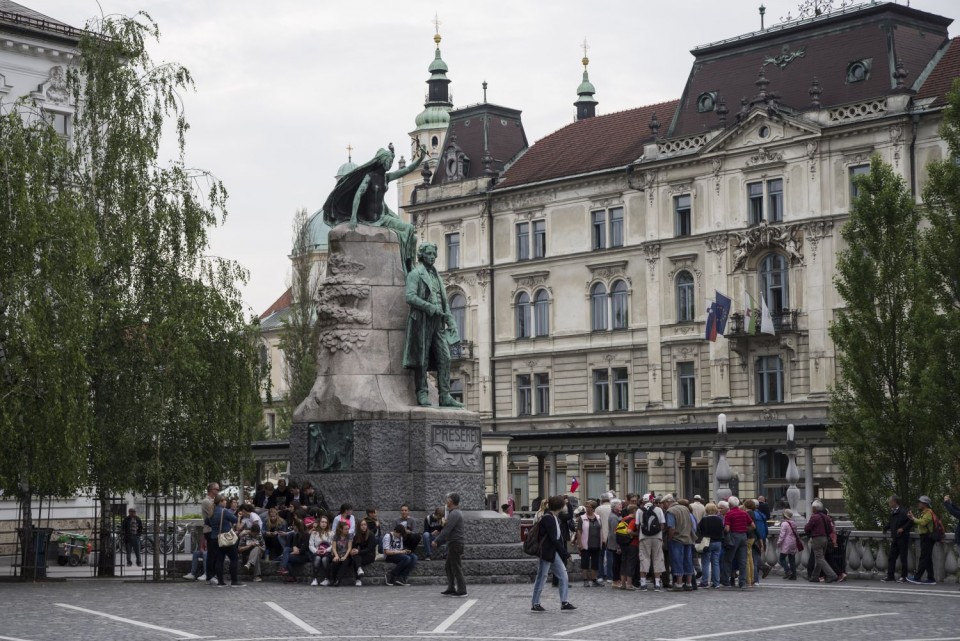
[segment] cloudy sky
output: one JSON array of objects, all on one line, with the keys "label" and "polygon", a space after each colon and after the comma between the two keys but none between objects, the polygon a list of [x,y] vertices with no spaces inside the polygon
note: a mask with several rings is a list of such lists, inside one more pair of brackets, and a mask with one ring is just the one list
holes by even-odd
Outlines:
[{"label": "cloudy sky", "polygon": [[[573,121],[575,90],[581,79],[581,41],[588,39],[591,81],[596,85],[600,114],[679,97],[690,70],[692,47],[759,29],[758,0],[600,1],[544,0],[464,2],[287,0],[272,2],[245,0],[47,0],[16,0],[22,4],[77,27],[95,15],[147,11],[161,28],[161,40],[152,48],[155,60],[178,61],[192,71],[198,90],[185,101],[191,128],[187,145],[188,164],[210,170],[225,182],[230,195],[227,223],[212,234],[213,253],[240,261],[251,273],[243,295],[252,312],[260,313],[284,291],[289,275],[292,217],[298,208],[318,210],[333,185],[333,176],[352,145],[355,159],[363,161],[391,140],[403,151],[424,99],[426,70],[434,55],[434,15],[439,15],[443,57],[450,67],[451,90],[455,107],[482,101],[481,82],[489,82],[488,101],[522,110],[528,139],[533,142]],[[765,0],[767,27],[798,11],[799,0]],[[951,17],[960,17],[958,0],[912,0],[913,7]]]}]

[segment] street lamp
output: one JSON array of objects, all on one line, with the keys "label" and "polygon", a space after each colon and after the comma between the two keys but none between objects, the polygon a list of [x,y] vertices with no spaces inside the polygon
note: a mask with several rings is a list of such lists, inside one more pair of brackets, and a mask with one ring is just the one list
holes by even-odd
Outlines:
[{"label": "street lamp", "polygon": [[726,415],[722,413],[718,417],[718,435],[717,442],[713,449],[717,453],[718,459],[715,475],[718,489],[716,490],[717,500],[727,500],[732,494],[729,484],[733,476],[732,470],[727,462],[726,453],[728,451],[727,444],[727,424]]}]

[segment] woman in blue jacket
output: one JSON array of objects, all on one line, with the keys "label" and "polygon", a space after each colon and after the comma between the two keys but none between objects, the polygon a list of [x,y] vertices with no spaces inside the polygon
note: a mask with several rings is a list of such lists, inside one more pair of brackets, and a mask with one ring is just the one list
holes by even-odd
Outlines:
[{"label": "woman in blue jacket", "polygon": [[[225,496],[221,494],[215,501],[215,508],[210,523],[215,540],[223,533],[233,530],[237,530],[239,523],[237,516],[227,508]],[[240,563],[239,558],[237,541],[233,545],[219,548],[219,553],[216,568],[217,587],[225,587],[224,574],[224,557],[229,558],[230,564],[231,586],[238,587],[244,585],[239,582],[238,573]]]}]

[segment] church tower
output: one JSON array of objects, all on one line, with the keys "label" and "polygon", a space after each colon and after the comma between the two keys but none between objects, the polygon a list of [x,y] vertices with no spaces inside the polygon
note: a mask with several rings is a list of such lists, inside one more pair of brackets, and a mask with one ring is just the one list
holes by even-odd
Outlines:
[{"label": "church tower", "polygon": [[576,120],[581,120],[595,116],[598,102],[594,97],[595,89],[594,85],[590,82],[587,68],[589,63],[589,59],[586,54],[589,47],[585,39],[582,47],[584,51],[584,55],[581,62],[584,68],[582,83],[577,87],[578,99],[573,103],[576,108]]},{"label": "church tower", "polygon": [[435,45],[435,56],[428,68],[430,75],[426,82],[428,87],[424,108],[415,118],[416,128],[409,133],[411,140],[411,154],[407,162],[412,162],[416,155],[418,146],[424,146],[427,150],[427,158],[421,167],[421,171],[409,175],[400,180],[398,209],[401,216],[406,220],[403,211],[408,203],[417,184],[423,183],[427,176],[426,171],[435,172],[440,155],[443,149],[450,118],[449,113],[453,106],[449,88],[450,80],[446,75],[449,69],[441,56],[440,43],[442,38],[439,32],[440,21],[435,17],[435,34],[433,38]]}]

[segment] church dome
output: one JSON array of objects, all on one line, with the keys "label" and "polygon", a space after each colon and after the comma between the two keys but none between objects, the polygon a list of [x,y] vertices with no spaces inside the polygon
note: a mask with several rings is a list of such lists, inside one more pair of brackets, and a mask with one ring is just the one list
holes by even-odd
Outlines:
[{"label": "church dome", "polygon": [[427,107],[416,117],[415,122],[418,130],[443,128],[444,129],[448,126],[450,118],[449,113],[449,107],[444,107],[432,105]]},{"label": "church dome", "polygon": [[323,219],[323,212],[321,208],[310,217],[306,223],[307,233],[307,248],[309,252],[326,252],[328,249],[328,238],[331,227],[326,224]]},{"label": "church dome", "polygon": [[358,167],[359,166],[351,161],[348,161],[340,166],[337,171],[335,178],[338,179],[346,175]]}]

